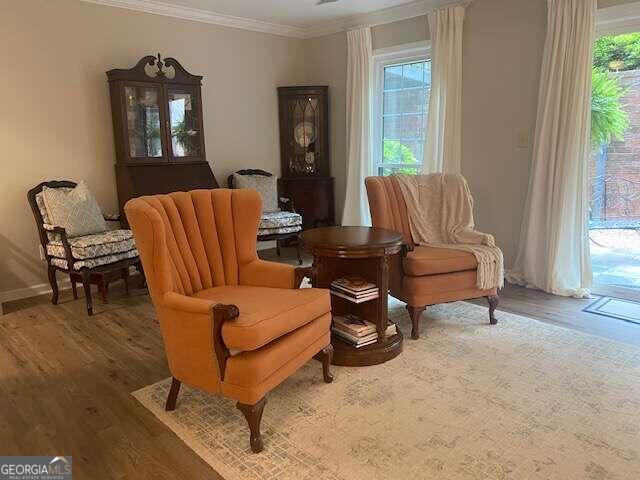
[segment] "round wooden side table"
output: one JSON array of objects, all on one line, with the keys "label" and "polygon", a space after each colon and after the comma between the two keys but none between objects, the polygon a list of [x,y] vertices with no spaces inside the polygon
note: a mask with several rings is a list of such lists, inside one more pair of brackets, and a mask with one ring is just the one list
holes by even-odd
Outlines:
[{"label": "round wooden side table", "polygon": [[362,277],[378,286],[378,298],[358,304],[335,295],[331,295],[333,315],[353,314],[375,324],[378,334],[376,343],[357,348],[333,334],[332,343],[334,347],[333,364],[344,366],[365,366],[383,363],[399,355],[402,350],[403,336],[397,327],[397,333],[386,337],[388,322],[388,289],[389,257],[400,252],[403,240],[400,233],[385,229],[365,227],[325,227],[305,231],[298,235],[304,249],[314,256],[311,283],[316,288],[330,288],[331,282],[339,278],[354,276]]}]

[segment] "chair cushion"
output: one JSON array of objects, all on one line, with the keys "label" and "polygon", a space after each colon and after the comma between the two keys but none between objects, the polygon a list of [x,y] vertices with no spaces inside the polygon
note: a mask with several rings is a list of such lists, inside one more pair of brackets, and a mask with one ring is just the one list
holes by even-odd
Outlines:
[{"label": "chair cushion", "polygon": [[267,235],[284,235],[288,233],[295,233],[301,231],[302,227],[299,225],[295,227],[268,228],[261,228],[258,232],[258,236],[261,237]]},{"label": "chair cushion", "polygon": [[64,189],[43,187],[42,194],[48,218],[48,223],[65,229],[68,237],[73,237],[103,232],[107,230],[106,222],[95,198],[84,181],[80,181],[74,189]]},{"label": "chair cushion", "polygon": [[328,336],[332,320],[331,315],[327,313],[290,333],[257,350],[244,352],[234,356],[228,360],[226,368],[225,382],[244,387],[253,387],[259,385],[303,352],[317,340],[326,336],[329,343]]},{"label": "chair cushion", "polygon": [[258,237],[267,235],[280,234],[280,235],[285,234],[300,232],[302,228],[299,224],[298,226],[286,227],[274,228],[258,229]]},{"label": "chair cushion", "polygon": [[[135,248],[132,250],[116,254],[81,260],[74,263],[74,269],[79,270],[84,267],[93,268],[118,262],[119,261],[127,259],[132,259],[138,257],[138,252]],[[63,269],[68,269],[67,261],[63,259],[54,257],[50,259],[51,264]]]},{"label": "chair cushion", "polygon": [[403,260],[403,265],[405,274],[411,276],[416,276],[435,275],[477,269],[477,262],[475,257],[472,253],[460,250],[422,246],[416,246],[414,251],[408,253]]},{"label": "chair cushion", "polygon": [[262,212],[273,212],[278,210],[277,181],[276,176],[252,175],[241,175],[237,173],[233,173],[233,179],[235,188],[253,189],[258,191],[262,200]]},{"label": "chair cushion", "polygon": [[470,299],[496,294],[496,289],[486,290],[477,289],[477,272],[472,270],[436,275],[414,276],[403,276],[400,291],[392,291],[392,295],[411,305],[430,305]]},{"label": "chair cushion", "polygon": [[288,227],[302,226],[302,216],[297,213],[286,211],[276,211],[274,212],[264,212],[261,216],[259,227],[259,230],[270,229],[276,229]]},{"label": "chair cushion", "polygon": [[240,313],[237,318],[224,324],[222,331],[223,340],[229,349],[244,351],[255,350],[331,311],[329,292],[324,289],[284,289],[244,286],[223,286],[199,291],[194,297],[211,300],[217,303],[237,305]]},{"label": "chair cushion", "polygon": [[[135,244],[131,230],[126,230],[114,230],[101,233],[71,238],[69,242],[74,259],[89,259],[108,255],[112,255],[130,251],[135,249]],[[66,256],[64,248],[61,240],[51,240],[47,246],[47,253],[52,256],[64,259]]]}]

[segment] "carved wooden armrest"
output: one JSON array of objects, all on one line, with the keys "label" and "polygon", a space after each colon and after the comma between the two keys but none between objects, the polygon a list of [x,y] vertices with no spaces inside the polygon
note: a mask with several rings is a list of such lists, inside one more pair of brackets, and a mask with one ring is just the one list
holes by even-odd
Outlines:
[{"label": "carved wooden armrest", "polygon": [[225,344],[222,335],[222,327],[225,322],[233,320],[239,316],[239,310],[237,306],[231,305],[216,304],[212,306],[213,332],[213,338],[214,348],[219,368],[220,378],[220,382],[224,381],[227,360],[230,356],[229,350]]},{"label": "carved wooden armrest", "polygon": [[[65,252],[65,258],[67,262],[67,270],[73,270],[73,264],[75,263],[75,259],[73,256],[71,248],[65,228],[58,226],[45,225],[47,226],[43,227],[48,231],[59,236]],[[49,256],[47,252],[47,257]]]},{"label": "carved wooden armrest", "polygon": [[305,277],[311,278],[312,285],[314,284],[315,276],[315,269],[312,267],[297,267],[295,270],[295,288],[300,288],[301,285]]},{"label": "carved wooden armrest", "polygon": [[408,253],[414,251],[415,247],[414,244],[403,244],[402,246],[401,253],[402,257],[406,257]]}]

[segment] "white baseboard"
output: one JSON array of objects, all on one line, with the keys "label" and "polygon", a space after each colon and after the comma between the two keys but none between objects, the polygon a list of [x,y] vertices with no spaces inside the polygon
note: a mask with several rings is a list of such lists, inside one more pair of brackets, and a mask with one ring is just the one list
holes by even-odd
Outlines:
[{"label": "white baseboard", "polygon": [[[0,314],[2,314],[2,304],[9,302],[33,297],[43,295],[50,294],[53,292],[48,282],[27,287],[0,292]],[[58,280],[58,286],[60,291],[66,290],[71,288],[69,280]]]}]

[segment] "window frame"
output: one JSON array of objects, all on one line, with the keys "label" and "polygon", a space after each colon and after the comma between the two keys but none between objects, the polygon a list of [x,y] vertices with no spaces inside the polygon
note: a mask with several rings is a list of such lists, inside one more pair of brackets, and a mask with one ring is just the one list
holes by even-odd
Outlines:
[{"label": "window frame", "polygon": [[[371,94],[372,103],[371,114],[371,133],[372,137],[370,171],[372,175],[378,176],[383,154],[383,133],[384,71],[386,67],[416,62],[431,61],[431,41],[422,41],[374,50],[373,55],[373,78]],[[394,167],[397,164],[386,164]]]}]

